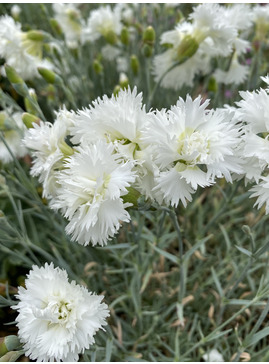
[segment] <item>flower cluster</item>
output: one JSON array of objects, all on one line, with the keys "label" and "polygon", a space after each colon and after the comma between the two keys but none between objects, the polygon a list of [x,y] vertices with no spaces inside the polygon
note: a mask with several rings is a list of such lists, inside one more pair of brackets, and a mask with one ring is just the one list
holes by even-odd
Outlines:
[{"label": "flower cluster", "polygon": [[[160,81],[163,88],[180,89],[183,85],[192,86],[194,81],[194,77],[199,74],[207,74],[211,72],[211,60],[215,57],[230,57],[228,68],[224,69],[216,69],[213,74],[218,83],[231,84],[240,84],[245,80],[249,72],[249,66],[239,62],[240,58],[246,53],[251,46],[249,41],[244,38],[249,34],[254,24],[258,24],[261,28],[261,17],[265,18],[268,11],[268,7],[257,6],[253,10],[249,5],[241,4],[237,4],[227,7],[216,4],[203,4],[195,7],[189,17],[189,21],[182,21],[176,25],[175,30],[165,32],[161,35],[160,44],[169,48],[163,53],[155,56],[153,72],[156,82]],[[265,19],[263,23],[269,23]]]},{"label": "flower cluster", "polygon": [[[118,231],[121,221],[129,222],[130,218],[127,208],[132,206],[133,201],[130,196],[133,191],[161,204],[176,206],[181,202],[185,206],[199,186],[204,187],[214,184],[217,178],[224,177],[227,181],[232,182],[231,173],[242,174],[243,172],[237,153],[240,137],[239,126],[232,122],[231,113],[226,110],[207,110],[210,101],[202,102],[201,96],[193,100],[188,95],[185,101],[181,98],[170,110],[152,110],[147,113],[142,101],[142,93],[138,94],[135,87],[133,91],[129,88],[119,92],[118,96],[98,98],[87,108],[72,113],[64,109],[58,112],[54,124],[43,122],[28,131],[24,140],[25,145],[33,151],[34,160],[32,170],[33,175],[39,175],[44,188],[43,195],[50,199],[50,206],[54,209],[60,210],[69,221],[66,230],[73,240],[85,245],[91,243],[104,245]],[[67,145],[66,136],[71,144]]]},{"label": "flower cluster", "polygon": [[73,281],[69,284],[66,270],[55,268],[52,262],[49,266],[46,262],[44,267],[33,266],[25,281],[25,288],[19,286],[17,297],[19,302],[13,309],[19,311],[16,320],[19,331],[18,336],[22,344],[26,354],[30,359],[38,361],[78,361],[79,355],[89,348],[94,342],[94,336],[98,330],[103,328],[106,324],[106,319],[109,315],[108,307],[105,303],[101,303],[103,296],[99,296],[88,291],[85,287],[78,285]]}]

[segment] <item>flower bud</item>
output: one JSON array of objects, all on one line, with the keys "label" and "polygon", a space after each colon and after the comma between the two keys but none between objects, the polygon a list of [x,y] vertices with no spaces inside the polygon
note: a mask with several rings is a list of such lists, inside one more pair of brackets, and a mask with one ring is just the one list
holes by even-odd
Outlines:
[{"label": "flower bud", "polygon": [[144,43],[146,43],[150,45],[153,45],[155,41],[155,37],[156,37],[154,28],[152,26],[148,26],[144,31],[143,34],[143,38],[142,38]]},{"label": "flower bud", "polygon": [[129,32],[128,28],[124,26],[122,29],[120,37],[121,39],[122,44],[127,45],[129,44]]},{"label": "flower bud", "polygon": [[210,77],[210,78],[208,82],[208,91],[210,91],[216,93],[218,89],[218,85],[215,78],[214,77]]},{"label": "flower bud", "polygon": [[114,45],[117,41],[117,36],[115,32],[111,31],[107,32],[104,36],[106,40],[109,44]]},{"label": "flower bud", "polygon": [[186,35],[183,39],[178,48],[177,53],[178,57],[178,61],[181,63],[183,63],[188,59],[190,58],[195,54],[199,47],[199,43],[197,42],[195,38],[194,38],[190,35]]},{"label": "flower bud", "polygon": [[93,68],[96,74],[101,74],[103,71],[103,67],[99,60],[97,59],[95,59],[93,63]]},{"label": "flower bud", "polygon": [[40,118],[39,118],[35,115],[28,113],[23,113],[22,116],[22,120],[25,125],[28,129],[31,128],[33,128],[33,123],[35,123],[39,124],[40,120]]},{"label": "flower bud", "polygon": [[21,11],[21,10],[20,6],[19,6],[15,4],[15,6],[14,4],[11,8],[11,13],[12,17],[16,20],[19,20],[20,15]]},{"label": "flower bud", "polygon": [[120,85],[116,85],[114,88],[113,93],[114,96],[118,96],[118,94],[121,89]]},{"label": "flower bud", "polygon": [[26,33],[26,38],[30,40],[38,42],[42,42],[48,39],[48,35],[44,32],[39,30],[31,30]]},{"label": "flower bud", "polygon": [[120,86],[122,89],[126,88],[127,90],[129,83],[129,81],[127,75],[125,73],[121,72],[120,74],[119,81]]},{"label": "flower bud", "polygon": [[6,76],[11,83],[13,87],[17,93],[24,97],[28,96],[29,93],[28,88],[24,81],[23,80],[18,74],[13,67],[10,66],[6,64],[5,67]]},{"label": "flower bud", "polygon": [[55,34],[59,35],[59,36],[63,34],[62,29],[60,25],[56,19],[54,18],[52,18],[48,21],[50,21],[50,24],[52,29],[55,33]]},{"label": "flower bud", "polygon": [[15,335],[8,335],[10,336],[2,337],[0,339],[0,357],[1,357],[8,352],[17,348],[20,346],[20,342],[17,336]]},{"label": "flower bud", "polygon": [[61,84],[62,82],[61,78],[51,70],[42,67],[38,67],[38,71],[39,73],[43,78],[46,81],[50,84]]},{"label": "flower bud", "polygon": [[153,48],[152,46],[148,44],[144,44],[142,50],[144,56],[148,58],[152,56],[153,52]]},{"label": "flower bud", "polygon": [[134,74],[137,75],[139,70],[139,61],[136,55],[132,55],[130,59],[131,68]]}]

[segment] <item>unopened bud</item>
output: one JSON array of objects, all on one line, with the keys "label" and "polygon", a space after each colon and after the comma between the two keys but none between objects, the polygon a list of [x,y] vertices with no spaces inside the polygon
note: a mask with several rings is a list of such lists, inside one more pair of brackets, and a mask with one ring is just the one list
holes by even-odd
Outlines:
[{"label": "unopened bud", "polygon": [[127,88],[128,88],[129,82],[127,75],[125,73],[121,72],[120,74],[119,81],[120,86],[122,89]]},{"label": "unopened bud", "polygon": [[155,41],[155,37],[156,37],[154,28],[152,26],[148,26],[144,31],[143,34],[143,38],[142,38],[144,43],[146,43],[150,45],[153,45]]},{"label": "unopened bud", "polygon": [[0,339],[0,357],[1,357],[8,352],[13,350],[19,347],[20,346],[20,342],[17,336],[15,335],[8,335],[10,336],[2,337]]},{"label": "unopened bud", "polygon": [[93,68],[96,74],[99,74],[103,72],[103,67],[99,60],[95,59],[93,63]]},{"label": "unopened bud", "polygon": [[19,20],[20,15],[21,11],[21,10],[20,6],[16,5],[13,5],[11,8],[11,13],[12,17],[16,20]]},{"label": "unopened bud", "polygon": [[148,58],[152,56],[153,52],[153,48],[152,46],[148,44],[144,44],[142,50],[142,51],[144,55],[144,56]]},{"label": "unopened bud", "polygon": [[129,32],[128,28],[124,26],[122,29],[120,39],[121,37],[121,41],[124,45],[128,45],[129,43]]},{"label": "unopened bud", "polygon": [[210,77],[209,81],[208,82],[208,91],[210,91],[216,93],[218,89],[218,85],[215,78],[214,77]]},{"label": "unopened bud", "polygon": [[117,36],[115,32],[111,31],[107,32],[104,36],[107,42],[110,44],[114,45],[117,41]]},{"label": "unopened bud", "polygon": [[114,96],[118,96],[119,92],[121,89],[120,85],[116,85],[114,88],[113,93]]},{"label": "unopened bud", "polygon": [[52,18],[48,21],[50,21],[51,28],[52,28],[54,32],[58,35],[62,35],[63,34],[62,29],[60,25],[56,19],[54,18]]},{"label": "unopened bud", "polygon": [[42,42],[48,38],[48,36],[45,32],[38,30],[31,30],[26,33],[26,38],[33,41]]},{"label": "unopened bud", "polygon": [[134,74],[137,75],[139,70],[139,61],[136,55],[132,55],[130,59],[131,68]]},{"label": "unopened bud", "polygon": [[243,232],[250,236],[252,235],[250,227],[247,225],[243,225],[242,228]]},{"label": "unopened bud", "polygon": [[29,93],[28,88],[24,81],[23,80],[18,74],[13,67],[10,66],[6,64],[5,67],[6,76],[11,83],[13,87],[17,93],[24,97],[28,96]]},{"label": "unopened bud", "polygon": [[14,68],[6,64],[5,67],[6,75],[9,81],[13,84],[23,84],[24,82],[23,80],[18,74]]},{"label": "unopened bud", "polygon": [[40,120],[40,118],[39,118],[35,115],[28,113],[23,113],[22,116],[22,120],[25,125],[28,129],[33,128],[33,123],[35,123],[39,124]]},{"label": "unopened bud", "polygon": [[50,84],[60,84],[61,82],[61,81],[60,77],[53,72],[53,71],[46,68],[40,67],[38,67],[38,71],[39,73],[43,78],[46,81]]},{"label": "unopened bud", "polygon": [[190,58],[195,54],[199,47],[199,43],[190,35],[186,35],[183,39],[178,48],[177,53],[178,57],[178,61],[181,63],[183,63],[188,59]]}]

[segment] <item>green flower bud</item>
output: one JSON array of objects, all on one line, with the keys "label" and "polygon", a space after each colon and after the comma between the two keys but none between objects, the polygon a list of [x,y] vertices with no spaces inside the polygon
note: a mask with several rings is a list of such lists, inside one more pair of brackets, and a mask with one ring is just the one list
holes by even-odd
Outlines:
[{"label": "green flower bud", "polygon": [[121,89],[120,85],[116,85],[114,88],[113,93],[114,96],[118,96],[118,94]]},{"label": "green flower bud", "polygon": [[44,32],[39,30],[31,30],[26,33],[26,38],[33,41],[42,42],[48,39],[48,35]]},{"label": "green flower bud", "polygon": [[114,45],[117,41],[118,39],[116,33],[112,31],[108,31],[105,35],[104,33],[104,36],[107,42],[110,44]]},{"label": "green flower bud", "polygon": [[190,35],[186,35],[183,39],[178,48],[177,53],[178,57],[178,61],[181,63],[183,63],[188,59],[190,58],[195,54],[199,47],[199,43]]},{"label": "green flower bud", "polygon": [[15,69],[7,64],[6,63],[5,68],[6,74],[9,81],[13,84],[22,84],[24,83],[23,79],[19,76]]},{"label": "green flower bud", "polygon": [[124,73],[120,73],[120,77],[119,82],[120,86],[122,89],[127,88],[128,88],[129,82],[127,75]]},{"label": "green flower bud", "polygon": [[38,67],[38,71],[39,73],[48,83],[53,84],[55,83],[56,75],[54,72],[48,69],[42,67]]},{"label": "green flower bud", "polygon": [[99,60],[95,59],[93,63],[93,68],[96,74],[101,74],[103,71],[103,67]]},{"label": "green flower bud", "polygon": [[142,50],[144,56],[147,57],[147,58],[152,56],[153,52],[153,48],[152,46],[148,44],[144,44]]},{"label": "green flower bud", "polygon": [[0,339],[0,357],[1,357],[8,352],[17,348],[21,345],[19,340],[17,336],[15,335],[8,335],[10,336],[2,337]]},{"label": "green flower bud", "polygon": [[134,74],[137,75],[139,70],[140,64],[139,66],[139,61],[136,55],[132,55],[130,59],[130,62],[131,68]]},{"label": "green flower bud", "polygon": [[142,38],[144,43],[146,43],[150,45],[153,45],[155,41],[155,39],[156,37],[154,28],[152,26],[148,26],[144,31],[143,34],[143,38]]},{"label": "green flower bud", "polygon": [[215,78],[214,77],[210,77],[209,81],[208,82],[208,91],[210,91],[216,93],[218,89],[218,85]]},{"label": "green flower bud", "polygon": [[18,74],[13,67],[10,66],[6,64],[5,67],[6,76],[11,83],[13,87],[17,93],[24,97],[28,96],[29,92],[28,88],[24,81],[23,80]]},{"label": "green flower bud", "polygon": [[121,40],[122,44],[127,45],[129,44],[129,32],[128,28],[124,26],[122,29],[120,39],[121,37]]},{"label": "green flower bud", "polygon": [[25,125],[28,129],[31,128],[33,128],[33,123],[35,123],[39,124],[40,120],[40,118],[39,118],[35,115],[28,113],[23,113],[22,116],[22,120]]},{"label": "green flower bud", "polygon": [[55,33],[55,34],[59,35],[59,36],[63,34],[62,29],[60,25],[56,19],[52,18],[48,21],[50,21],[50,24],[52,29]]}]

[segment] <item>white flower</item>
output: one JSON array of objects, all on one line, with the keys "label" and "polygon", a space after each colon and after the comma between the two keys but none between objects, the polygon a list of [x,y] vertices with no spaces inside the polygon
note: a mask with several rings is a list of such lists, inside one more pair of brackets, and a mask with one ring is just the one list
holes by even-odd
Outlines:
[{"label": "white flower", "polygon": [[107,6],[103,6],[91,11],[90,15],[87,22],[87,28],[86,30],[88,39],[94,41],[98,39],[102,36],[107,37],[112,34],[119,35],[121,31],[122,27],[121,20],[121,11],[119,7],[116,7],[112,10],[108,4]]},{"label": "white flower", "polygon": [[252,27],[253,23],[253,8],[251,8],[249,4],[243,4],[239,3],[237,4],[233,3],[226,6],[224,8],[223,16],[224,16],[223,20],[229,24],[231,24],[236,27],[236,29],[240,31],[247,30]]},{"label": "white flower", "polygon": [[266,215],[267,214],[269,213],[269,175],[265,176],[267,177],[259,177],[261,178],[261,182],[251,188],[250,191],[253,192],[251,196],[249,197],[258,197],[254,205],[254,206],[258,205],[257,206],[259,209],[265,204]]},{"label": "white flower", "polygon": [[[222,7],[217,4],[203,4],[195,7],[190,17],[191,22],[185,22],[179,23],[173,31],[169,31],[162,34],[160,43],[164,45],[170,45],[169,49],[163,53],[155,56],[153,62],[153,72],[156,82],[161,81],[161,86],[168,88],[172,88],[176,90],[182,87],[183,85],[192,86],[195,75],[200,73],[205,74],[209,72],[211,57],[222,55],[227,57],[232,51],[232,47],[237,35],[236,27],[229,24],[223,20],[223,12]],[[181,64],[176,65],[177,61]]]},{"label": "white flower", "polygon": [[225,71],[218,69],[214,72],[214,76],[216,80],[218,83],[229,84],[233,84],[238,85],[244,81],[245,81],[248,75],[249,71],[249,66],[247,65],[243,65],[238,62],[238,58],[236,52],[233,57],[229,68],[228,71]]},{"label": "white flower", "polygon": [[191,195],[199,186],[203,187],[208,186],[215,182],[215,179],[224,177],[227,181],[232,182],[231,172],[239,173],[242,172],[239,159],[236,155],[235,150],[239,143],[239,138],[240,134],[238,128],[232,121],[229,112],[224,110],[206,110],[210,100],[207,100],[201,105],[201,97],[196,98],[193,102],[189,95],[185,102],[181,97],[175,106],[172,106],[170,110],[166,112],[165,110],[157,111],[144,131],[144,141],[148,143],[152,146],[153,159],[160,169],[159,175],[155,177],[156,183],[154,190],[158,190],[162,192],[165,202],[176,206],[181,201],[186,207],[186,200],[191,200]]},{"label": "white flower", "polygon": [[77,284],[73,281],[69,284],[68,279],[67,272],[51,264],[45,263],[44,267],[33,266],[25,281],[25,288],[19,286],[17,297],[20,301],[17,306],[11,307],[19,312],[16,321],[19,329],[18,336],[22,344],[25,351],[25,355],[36,361],[78,361],[80,353],[89,348],[89,346],[95,342],[94,336],[98,330],[103,328],[106,324],[106,319],[109,315],[108,307],[105,303],[101,303],[103,296],[99,296],[90,292],[84,287]]},{"label": "white flower", "polygon": [[221,353],[217,352],[219,351],[215,349],[212,349],[207,353],[202,356],[205,361],[210,362],[223,362],[225,361]]},{"label": "white flower", "polygon": [[[12,153],[10,153],[6,146],[2,140],[0,140],[0,159],[4,164],[11,162],[13,158],[12,154],[17,157],[24,157],[27,153],[27,149],[23,146],[21,142],[26,128],[23,123],[20,112],[16,112],[10,115],[3,111],[0,114],[0,119],[2,135],[4,138],[8,146]],[[5,124],[3,124],[7,122],[8,124],[8,128],[5,128]]]},{"label": "white flower", "polygon": [[63,159],[69,154],[72,154],[72,149],[65,143],[65,138],[69,133],[69,129],[75,119],[75,114],[64,108],[55,114],[57,117],[54,123],[40,121],[40,124],[34,123],[32,128],[28,129],[23,140],[24,145],[28,148],[33,150],[32,154],[34,158],[31,173],[34,176],[39,176],[39,180],[43,185],[43,197],[49,197],[55,194],[55,191],[57,187],[57,183],[55,179],[55,172],[62,168]]},{"label": "white flower", "polygon": [[240,91],[239,93],[242,98],[242,100],[236,103],[239,108],[238,111],[238,118],[245,121],[251,129],[253,133],[259,133],[269,131],[269,95],[265,90],[261,89],[259,91],[255,91],[251,92],[247,91]]},{"label": "white flower", "polygon": [[67,233],[72,235],[72,240],[76,240],[79,244],[87,245],[91,242],[94,245],[98,244],[103,245],[114,236],[120,227],[120,221],[129,221],[130,217],[125,208],[131,205],[128,203],[124,203],[121,197],[128,193],[127,189],[135,180],[135,173],[132,171],[133,163],[129,162],[122,162],[119,155],[114,152],[114,145],[103,140],[97,140],[95,144],[88,145],[84,144],[76,148],[76,152],[72,156],[68,158],[64,164],[65,169],[58,174],[57,180],[61,187],[57,191],[57,195],[50,205],[54,208],[61,209],[65,216],[70,221],[66,228]]},{"label": "white flower", "polygon": [[120,90],[118,96],[113,95],[110,99],[106,95],[94,101],[90,107],[78,112],[78,116],[76,124],[70,129],[73,136],[72,141],[75,144],[82,143],[86,144],[93,143],[98,139],[103,139],[114,142],[119,152],[125,157],[129,159],[135,159],[136,151],[142,149],[142,144],[141,137],[142,129],[147,122],[149,115],[145,112],[145,107],[142,103],[142,93],[137,94],[136,86],[132,92],[130,88],[127,90]]},{"label": "white flower", "polygon": [[[232,51],[233,40],[237,37],[237,31],[234,25],[227,22],[224,17],[224,8],[218,4],[207,3],[209,4],[202,4],[194,7],[193,13],[190,14],[190,18],[193,23],[193,31],[192,35],[204,49],[205,52],[209,52],[209,54],[213,56],[217,55],[228,56]],[[208,39],[210,41],[207,43]]]},{"label": "white flower", "polygon": [[55,15],[55,19],[57,20],[63,31],[66,41],[67,45],[71,48],[78,45],[78,44],[82,39],[82,26],[85,25],[82,20],[80,12],[78,8],[78,4],[71,4],[56,3],[52,4]]},{"label": "white flower", "polygon": [[[209,72],[210,57],[199,48],[194,54],[184,62],[174,67],[173,67],[178,60],[178,50],[184,38],[188,35],[192,34],[193,28],[190,23],[184,22],[184,23],[177,25],[175,30],[169,31],[162,34],[160,44],[170,44],[172,47],[165,51],[164,53],[156,55],[153,60],[153,74],[156,82],[161,81],[161,86],[165,88],[180,89],[183,85],[192,86],[196,74]],[[172,67],[173,68],[163,77],[163,75]],[[194,38],[192,42],[195,42]]]},{"label": "white flower", "polygon": [[0,18],[0,57],[4,58],[8,64],[14,68],[20,75],[24,79],[31,79],[36,76],[38,76],[37,67],[53,68],[50,62],[41,59],[42,53],[42,49],[40,46],[39,42],[35,42],[27,39],[26,33],[22,32],[20,23],[16,23],[12,17],[6,15],[1,17]]}]

